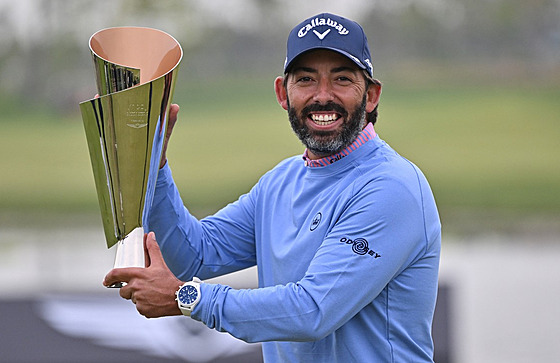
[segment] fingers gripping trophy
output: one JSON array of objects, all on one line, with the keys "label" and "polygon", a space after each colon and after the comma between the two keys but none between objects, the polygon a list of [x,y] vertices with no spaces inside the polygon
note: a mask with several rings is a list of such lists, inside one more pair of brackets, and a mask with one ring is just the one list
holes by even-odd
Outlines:
[{"label": "fingers gripping trophy", "polygon": [[[91,36],[89,44],[93,59],[99,97],[81,103],[80,107],[85,130],[105,235],[108,249],[116,245],[115,267],[144,267],[144,257],[143,238],[153,198],[175,83],[179,65],[183,54],[180,44],[169,34],[155,29],[136,27],[118,27],[101,30]],[[122,287],[121,283],[110,287]]]}]

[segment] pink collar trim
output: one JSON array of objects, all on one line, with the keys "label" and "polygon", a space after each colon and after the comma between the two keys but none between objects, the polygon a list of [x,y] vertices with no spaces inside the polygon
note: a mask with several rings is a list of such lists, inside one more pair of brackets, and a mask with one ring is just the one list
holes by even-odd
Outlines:
[{"label": "pink collar trim", "polygon": [[368,141],[376,137],[376,133],[372,123],[368,123],[364,129],[362,130],[353,143],[341,151],[339,153],[315,160],[309,159],[308,154],[308,150],[306,149],[302,157],[305,162],[305,165],[309,167],[321,167],[329,165],[347,156],[352,152]]}]

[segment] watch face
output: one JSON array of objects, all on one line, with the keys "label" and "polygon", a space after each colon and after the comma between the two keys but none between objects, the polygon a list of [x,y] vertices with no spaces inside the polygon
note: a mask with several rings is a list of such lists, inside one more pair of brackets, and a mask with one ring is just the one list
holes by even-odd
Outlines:
[{"label": "watch face", "polygon": [[191,304],[195,302],[198,296],[198,292],[196,288],[194,286],[188,285],[182,287],[177,294],[178,300],[180,303],[186,305]]}]

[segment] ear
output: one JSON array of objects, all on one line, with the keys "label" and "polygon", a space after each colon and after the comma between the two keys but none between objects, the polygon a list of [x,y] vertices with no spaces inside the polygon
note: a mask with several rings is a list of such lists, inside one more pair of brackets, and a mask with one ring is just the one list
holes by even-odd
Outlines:
[{"label": "ear", "polygon": [[368,89],[367,91],[366,112],[369,113],[373,111],[378,104],[381,96],[382,88],[381,84],[371,84]]},{"label": "ear", "polygon": [[284,86],[284,78],[280,76],[275,79],[274,84],[276,96],[278,102],[281,106],[283,109],[288,110],[287,94],[287,90]]}]

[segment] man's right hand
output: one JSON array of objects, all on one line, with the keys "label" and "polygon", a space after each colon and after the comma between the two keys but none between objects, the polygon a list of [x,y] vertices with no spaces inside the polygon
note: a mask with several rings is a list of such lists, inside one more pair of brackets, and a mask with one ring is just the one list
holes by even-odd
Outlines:
[{"label": "man's right hand", "polygon": [[165,138],[163,143],[162,152],[160,163],[160,170],[166,164],[167,160],[166,153],[170,137],[171,137],[172,131],[174,127],[178,117],[179,107],[177,104],[172,104],[170,107],[169,116],[166,131]]}]

